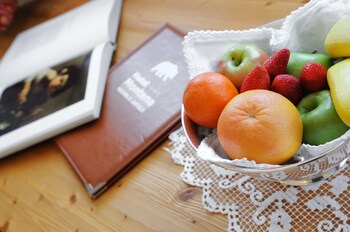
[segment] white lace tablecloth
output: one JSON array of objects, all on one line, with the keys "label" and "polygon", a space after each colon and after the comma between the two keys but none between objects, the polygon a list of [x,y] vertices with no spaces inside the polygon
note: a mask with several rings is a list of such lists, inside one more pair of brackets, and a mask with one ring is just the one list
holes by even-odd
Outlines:
[{"label": "white lace tablecloth", "polygon": [[346,232],[350,231],[350,172],[348,164],[336,175],[325,181],[308,186],[298,187],[288,186],[262,180],[258,180],[235,172],[226,170],[201,159],[196,156],[195,151],[186,140],[183,130],[182,128],[172,133],[169,137],[173,144],[173,149],[169,151],[171,154],[175,163],[184,166],[183,172],[181,174],[183,181],[191,185],[202,187],[203,191],[202,200],[202,204],[205,209],[209,211],[228,215],[228,231],[333,231]]}]

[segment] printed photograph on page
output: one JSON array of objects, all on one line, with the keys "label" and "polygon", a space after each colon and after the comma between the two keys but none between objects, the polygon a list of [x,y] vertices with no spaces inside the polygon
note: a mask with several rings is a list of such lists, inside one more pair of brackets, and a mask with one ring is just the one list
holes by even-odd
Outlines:
[{"label": "printed photograph on page", "polygon": [[0,136],[37,120],[60,110],[79,101],[84,99],[85,92],[90,61],[91,51],[76,58],[46,69],[27,77],[23,80],[5,88],[2,92],[0,98]]}]

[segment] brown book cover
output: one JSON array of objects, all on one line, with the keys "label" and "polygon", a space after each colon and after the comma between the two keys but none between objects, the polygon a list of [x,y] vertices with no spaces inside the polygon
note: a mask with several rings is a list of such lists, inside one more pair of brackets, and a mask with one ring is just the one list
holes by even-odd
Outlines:
[{"label": "brown book cover", "polygon": [[180,112],[183,92],[189,80],[187,68],[182,51],[183,34],[168,23],[121,62],[110,69],[103,100],[100,118],[96,120],[56,137],[55,141],[58,145],[86,187],[91,198],[96,198],[156,147],[175,129],[180,125]]}]

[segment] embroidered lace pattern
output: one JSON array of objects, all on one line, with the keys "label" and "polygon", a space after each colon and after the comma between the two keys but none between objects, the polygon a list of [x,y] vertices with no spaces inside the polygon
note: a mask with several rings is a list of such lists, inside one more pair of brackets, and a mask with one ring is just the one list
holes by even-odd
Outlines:
[{"label": "embroidered lace pattern", "polygon": [[182,128],[180,128],[169,136],[174,148],[169,150],[175,163],[183,166],[184,168],[181,174],[183,181],[193,186],[199,186],[203,189],[202,202],[203,207],[210,212],[214,212],[228,215],[228,231],[333,231],[346,232],[350,231],[350,172],[348,162],[338,173],[327,180],[312,185],[295,187],[253,178],[232,171],[226,170],[199,158],[194,150],[187,141]]}]

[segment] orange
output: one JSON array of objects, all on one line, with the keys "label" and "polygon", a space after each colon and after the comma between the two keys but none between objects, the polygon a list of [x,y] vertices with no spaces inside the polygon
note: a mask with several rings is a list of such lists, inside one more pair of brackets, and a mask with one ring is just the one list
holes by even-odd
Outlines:
[{"label": "orange", "polygon": [[230,158],[234,159],[238,159],[246,157],[249,160],[253,160],[257,163],[278,164],[283,164],[293,156],[301,146],[303,129],[301,117],[296,107],[285,97],[269,90],[253,90],[242,93],[231,100],[223,110],[218,122],[217,132],[219,141],[223,148]]},{"label": "orange", "polygon": [[185,111],[191,120],[199,125],[210,128],[216,128],[219,117],[222,111],[226,105],[232,98],[238,94],[238,91],[231,81],[227,78],[221,74],[214,72],[205,72],[197,76],[190,80],[184,92],[183,97],[183,103]]}]

